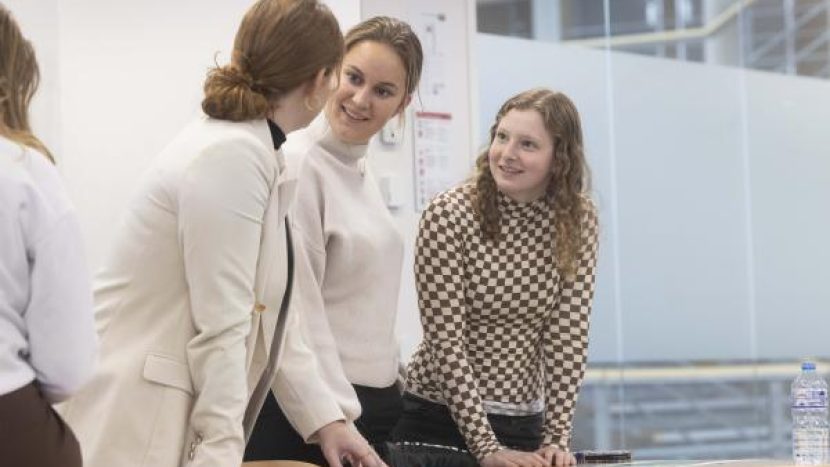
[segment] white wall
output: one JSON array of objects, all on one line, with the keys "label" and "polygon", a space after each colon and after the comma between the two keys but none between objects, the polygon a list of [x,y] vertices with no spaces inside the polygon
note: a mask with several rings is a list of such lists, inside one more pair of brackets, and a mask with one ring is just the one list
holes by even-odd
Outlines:
[{"label": "white wall", "polygon": [[[56,155],[79,214],[92,267],[99,265],[110,243],[111,236],[138,178],[153,158],[185,123],[198,114],[205,74],[214,61],[226,63],[238,23],[251,1],[145,0],[138,2],[116,2],[104,0],[12,0],[3,3],[17,16],[25,35],[34,42],[42,73],[42,83],[32,107],[34,129]],[[360,0],[330,0],[330,6],[346,29],[360,19]]]},{"label": "white wall", "polygon": [[[154,157],[188,120],[198,115],[205,73],[214,62],[226,63],[236,28],[250,1],[148,0],[137,2],[115,2],[108,0],[14,0],[6,2],[35,44],[45,80],[33,108],[35,130],[55,152],[79,214],[92,268],[100,265],[137,181]],[[419,215],[414,208],[412,141],[413,110],[420,109],[420,99],[416,97],[407,115],[403,143],[388,147],[373,140],[371,165],[379,175],[394,177],[405,203],[393,211],[407,244],[399,309],[403,355],[408,356],[421,337],[412,273],[412,249]],[[475,29],[474,0],[464,0],[453,4],[451,10],[466,9],[465,31],[455,30],[446,50],[454,57],[447,71],[457,89],[452,104],[459,158],[454,168],[458,181],[466,176],[472,152],[469,148],[473,133],[471,97],[476,86],[471,86],[469,51]],[[327,0],[345,31],[362,19],[379,14],[394,16],[410,21],[425,4],[416,0]]]},{"label": "white wall", "polygon": [[362,9],[361,0],[323,0],[330,8],[337,18],[344,35],[347,30],[361,21],[361,11]]},{"label": "white wall", "polygon": [[93,267],[100,263],[138,178],[153,158],[183,125],[199,111],[201,88],[206,72],[215,58],[220,64],[227,61],[234,34],[248,2],[207,2],[198,0],[119,2],[104,0],[60,0],[60,70],[61,82],[60,119],[62,130],[63,169],[85,231],[89,253]]},{"label": "white wall", "polygon": [[[476,29],[474,0],[455,0],[451,5],[442,0],[362,0],[362,19],[378,15],[392,16],[408,21],[418,34],[423,34],[419,27],[423,14],[441,11],[447,15],[446,21],[453,26],[444,30],[445,35],[437,39],[444,55],[450,59],[443,63],[447,100],[442,105],[442,110],[452,114],[452,160],[448,167],[453,185],[469,175],[474,153],[475,112],[473,103],[475,87],[470,84],[476,81],[472,74],[473,64],[470,56]],[[413,266],[415,238],[421,211],[415,206],[414,165],[414,136],[413,131],[416,111],[433,111],[422,87],[412,101],[405,117],[405,127],[401,144],[393,146],[381,144],[376,137],[372,140],[370,148],[370,163],[375,173],[382,177],[392,177],[403,196],[404,204],[391,211],[404,238],[405,250],[398,307],[398,318],[397,325],[403,358],[408,358],[420,341],[422,333],[415,291]],[[421,39],[425,54],[424,73],[421,81],[422,85],[430,79],[429,73],[434,70],[427,40],[422,35]]]},{"label": "white wall", "polygon": [[510,95],[527,87],[542,85],[560,89],[572,97],[580,111],[600,209],[601,231],[600,264],[591,335],[592,361],[736,360],[830,355],[826,337],[830,324],[830,288],[826,287],[830,272],[830,216],[826,215],[830,191],[830,134],[826,130],[830,115],[830,81],[784,76],[729,67],[689,63],[479,34],[476,48],[499,60],[479,60],[481,136],[485,132],[500,103]]}]

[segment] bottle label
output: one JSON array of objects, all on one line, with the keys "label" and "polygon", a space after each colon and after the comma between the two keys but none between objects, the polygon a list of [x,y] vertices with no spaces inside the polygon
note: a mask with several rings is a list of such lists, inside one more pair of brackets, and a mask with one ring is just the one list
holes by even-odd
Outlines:
[{"label": "bottle label", "polygon": [[793,450],[793,456],[796,464],[825,464],[828,460],[828,449],[830,449],[830,435],[827,428],[811,428],[805,429],[795,429],[792,434]]},{"label": "bottle label", "polygon": [[827,391],[823,389],[803,388],[799,388],[794,391],[793,396],[793,408],[827,408],[828,404],[828,400]]}]

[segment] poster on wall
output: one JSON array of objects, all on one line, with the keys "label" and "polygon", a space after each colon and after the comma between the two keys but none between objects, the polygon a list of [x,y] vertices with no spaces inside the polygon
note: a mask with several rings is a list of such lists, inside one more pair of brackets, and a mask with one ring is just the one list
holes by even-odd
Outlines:
[{"label": "poster on wall", "polygon": [[448,18],[446,13],[442,11],[421,11],[415,22],[416,32],[421,41],[424,57],[424,61],[420,89],[420,96],[424,109],[431,111],[447,111],[452,102],[447,92],[449,85],[446,74],[446,60],[445,56],[447,52],[442,46],[448,39]]},{"label": "poster on wall", "polygon": [[457,182],[451,169],[452,156],[451,137],[452,114],[445,112],[416,112],[414,129],[415,135],[414,141],[415,207],[419,211],[423,209],[433,196],[448,188]]},{"label": "poster on wall", "polygon": [[424,57],[423,70],[416,100],[421,110],[414,113],[413,137],[414,161],[414,209],[420,212],[435,195],[459,183],[467,174],[468,170],[469,86],[466,70],[467,52],[465,45],[467,41],[467,2],[448,2],[440,0],[424,0],[410,3],[410,21],[421,41]]}]

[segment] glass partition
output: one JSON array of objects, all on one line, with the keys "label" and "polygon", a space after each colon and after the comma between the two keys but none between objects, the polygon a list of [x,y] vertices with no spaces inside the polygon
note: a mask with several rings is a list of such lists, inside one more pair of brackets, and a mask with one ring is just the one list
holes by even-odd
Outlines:
[{"label": "glass partition", "polygon": [[[592,320],[589,369],[578,405],[573,444],[575,449],[631,449],[636,459],[786,458],[790,456],[789,385],[803,357],[815,358],[825,376],[830,364],[830,240],[830,52],[830,2],[793,0],[580,0],[479,1],[479,31],[476,41],[481,143],[501,102],[528,87],[547,86],[568,93],[580,110],[601,224],[600,261]],[[490,17],[497,11],[503,15],[498,25]]]}]

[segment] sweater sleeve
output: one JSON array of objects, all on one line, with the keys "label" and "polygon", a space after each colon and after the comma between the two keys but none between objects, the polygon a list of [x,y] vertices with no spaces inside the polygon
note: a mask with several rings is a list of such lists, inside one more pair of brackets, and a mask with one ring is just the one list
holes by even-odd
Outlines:
[{"label": "sweater sleeve", "polygon": [[[317,442],[315,435],[318,430],[327,424],[337,420],[354,421],[360,416],[360,405],[353,387],[346,379],[340,366],[336,348],[325,348],[320,351],[320,335],[332,336],[323,312],[319,285],[311,271],[309,252],[301,235],[295,239],[296,277],[290,327],[286,334],[286,341],[283,359],[272,386],[277,401],[294,428],[308,442]],[[329,346],[334,344],[333,340],[325,340]],[[325,361],[335,357],[336,361]]]},{"label": "sweater sleeve", "polygon": [[459,214],[460,207],[447,196],[438,196],[422,214],[416,245],[415,272],[417,293],[425,342],[432,355],[445,401],[470,451],[480,460],[486,456],[501,449],[484,410],[475,375],[466,355],[464,338],[466,307],[465,303],[464,266],[465,251],[463,237],[464,222],[471,222]]},{"label": "sweater sleeve", "polygon": [[318,361],[319,371],[315,373],[317,384],[321,389],[317,393],[318,400],[308,403],[302,403],[303,395],[296,391],[285,391],[290,386],[298,387],[299,382],[284,372],[280,384],[276,387],[285,397],[278,399],[283,410],[303,437],[308,440],[314,432],[329,422],[341,419],[351,422],[360,416],[360,404],[353,387],[347,378],[341,363],[336,340],[331,330],[322,293],[323,282],[326,266],[325,234],[324,230],[325,200],[323,189],[325,182],[309,163],[307,158],[299,174],[298,189],[291,214],[294,230],[298,235],[296,253],[298,272],[298,286],[293,306],[297,308],[301,329]]},{"label": "sweater sleeve", "polygon": [[569,445],[573,415],[579,390],[584,374],[587,355],[589,320],[594,291],[598,240],[597,215],[592,203],[589,208],[582,226],[582,244],[578,253],[575,275],[571,279],[561,277],[558,305],[549,319],[543,339],[546,398],[545,425],[543,431],[543,445],[555,445],[567,451]]},{"label": "sweater sleeve", "polygon": [[36,239],[30,250],[30,297],[24,314],[29,344],[29,362],[44,393],[51,402],[58,402],[70,396],[91,376],[94,367],[97,348],[97,340],[94,328],[91,286],[85,260],[80,229],[73,211],[69,210],[53,223],[39,226],[43,235]]}]

